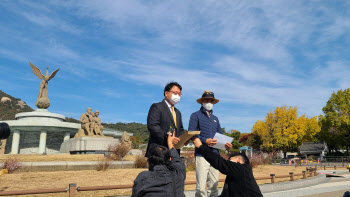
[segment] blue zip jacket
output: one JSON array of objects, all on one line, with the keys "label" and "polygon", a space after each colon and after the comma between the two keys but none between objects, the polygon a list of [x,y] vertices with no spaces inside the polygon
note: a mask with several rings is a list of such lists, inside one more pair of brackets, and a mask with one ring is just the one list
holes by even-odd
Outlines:
[{"label": "blue zip jacket", "polygon": [[[207,137],[213,139],[214,135],[218,132],[218,133],[222,134],[222,132],[220,124],[218,118],[214,115],[213,114],[211,110],[211,112],[210,118],[208,115],[206,111],[202,106],[199,111],[192,113],[189,123],[188,131],[201,131],[199,138],[203,144],[207,145],[206,144]],[[216,148],[208,147],[216,153],[219,154],[219,152]],[[198,156],[202,156],[198,151],[197,147],[195,150],[195,155]]]}]

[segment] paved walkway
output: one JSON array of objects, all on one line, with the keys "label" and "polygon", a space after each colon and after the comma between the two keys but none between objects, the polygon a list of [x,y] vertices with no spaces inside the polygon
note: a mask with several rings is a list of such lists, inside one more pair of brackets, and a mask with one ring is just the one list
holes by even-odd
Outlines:
[{"label": "paved walkway", "polygon": [[345,191],[350,191],[350,174],[344,174],[342,175],[346,178],[338,178],[340,177],[332,178],[326,178],[329,180],[328,182],[312,186],[297,189],[282,191],[278,192],[264,193],[264,197],[281,197],[279,196],[288,197],[297,197],[301,196],[306,197],[335,197],[337,196],[342,197]]},{"label": "paved walkway", "polygon": [[[264,193],[263,194],[264,197],[320,197],[342,197],[343,195],[346,191],[350,191],[350,175],[348,171],[346,170],[342,170],[343,172],[342,173],[340,170],[336,171],[340,174],[346,178],[335,177],[337,178],[325,178],[328,180],[324,183],[322,183],[317,185],[309,186],[301,188],[276,192]],[[194,197],[195,191],[191,190],[193,191],[185,191],[185,193],[186,197]],[[222,190],[220,187],[219,191],[219,195],[221,194]],[[326,171],[326,173],[331,173],[334,171]],[[124,196],[122,197],[126,197],[128,196]]]},{"label": "paved walkway", "polygon": [[[296,189],[286,190],[276,192],[264,193],[263,194],[264,197],[297,197],[301,196],[306,197],[342,197],[345,191],[350,191],[350,173],[346,170],[337,170],[337,173],[345,177],[346,178],[335,177],[337,178],[326,178],[326,181],[320,184],[314,185],[309,186]],[[185,191],[185,195],[188,197],[194,197],[195,191]],[[333,173],[334,170],[328,170],[322,172],[329,173]],[[296,184],[297,181],[293,182],[285,182],[291,184]],[[219,195],[222,191],[222,188],[219,189]]]}]

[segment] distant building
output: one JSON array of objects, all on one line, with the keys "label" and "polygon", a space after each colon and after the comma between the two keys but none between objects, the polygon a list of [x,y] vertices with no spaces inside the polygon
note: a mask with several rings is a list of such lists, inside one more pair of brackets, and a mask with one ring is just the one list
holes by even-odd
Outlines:
[{"label": "distant building", "polygon": [[324,142],[303,142],[300,148],[300,152],[302,156],[306,157],[306,158],[311,155],[318,157],[322,157],[326,155],[329,151],[329,150],[326,143]]},{"label": "distant building", "polygon": [[244,146],[239,148],[240,150],[240,152],[244,153],[248,156],[252,157],[253,153],[253,151],[252,147],[248,146]]}]

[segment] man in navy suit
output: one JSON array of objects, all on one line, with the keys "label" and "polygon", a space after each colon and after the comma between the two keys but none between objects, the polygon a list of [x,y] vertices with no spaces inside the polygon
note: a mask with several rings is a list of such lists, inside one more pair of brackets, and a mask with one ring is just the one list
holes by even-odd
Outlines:
[{"label": "man in navy suit", "polygon": [[[155,146],[160,145],[167,146],[167,132],[175,130],[176,135],[173,143],[174,145],[178,143],[180,139],[179,138],[184,132],[182,123],[182,119],[180,111],[176,108],[174,106],[179,102],[182,95],[181,93],[182,89],[181,85],[176,82],[170,82],[165,86],[164,91],[164,98],[161,102],[152,104],[149,111],[147,119],[147,128],[150,133],[148,145],[145,156],[148,157],[149,153]],[[180,154],[180,150],[177,150],[179,154]]]}]

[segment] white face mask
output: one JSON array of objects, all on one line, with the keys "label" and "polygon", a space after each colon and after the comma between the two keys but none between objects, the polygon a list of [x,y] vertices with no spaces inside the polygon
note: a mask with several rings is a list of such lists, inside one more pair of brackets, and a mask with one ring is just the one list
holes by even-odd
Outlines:
[{"label": "white face mask", "polygon": [[172,94],[172,96],[170,100],[173,105],[177,104],[180,100],[181,97],[178,95]]},{"label": "white face mask", "polygon": [[209,111],[212,110],[213,106],[213,104],[211,103],[203,103],[202,105],[205,109]]}]

